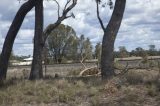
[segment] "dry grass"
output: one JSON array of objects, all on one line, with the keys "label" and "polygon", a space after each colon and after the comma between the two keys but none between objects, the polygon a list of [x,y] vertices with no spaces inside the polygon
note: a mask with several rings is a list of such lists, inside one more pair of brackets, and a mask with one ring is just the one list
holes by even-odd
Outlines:
[{"label": "dry grass", "polygon": [[0,88],[0,105],[5,106],[11,106],[9,105],[16,106],[159,106],[160,102],[160,79],[157,78],[158,73],[157,71],[135,70],[131,70],[123,76],[113,78],[108,81],[101,81],[100,77],[93,77],[85,78],[87,77],[77,78],[65,78],[53,79],[55,78],[36,81],[32,81],[24,80],[23,77],[15,78],[8,79]]}]

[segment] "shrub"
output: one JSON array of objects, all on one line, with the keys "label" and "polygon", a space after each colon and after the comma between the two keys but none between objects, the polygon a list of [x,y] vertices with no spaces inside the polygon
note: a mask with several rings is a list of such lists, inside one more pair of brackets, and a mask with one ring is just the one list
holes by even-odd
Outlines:
[{"label": "shrub", "polygon": [[95,96],[96,97],[91,98],[90,103],[91,101],[92,106],[100,106],[100,102],[99,97]]},{"label": "shrub", "polygon": [[152,86],[151,84],[149,88],[148,86],[148,90],[147,94],[152,97],[157,96],[157,90],[156,86],[152,84]]},{"label": "shrub", "polygon": [[143,83],[143,75],[137,72],[131,71],[127,73],[125,77],[127,82],[130,84],[136,84]]},{"label": "shrub", "polygon": [[76,70],[72,70],[67,73],[67,76],[78,76],[80,74],[81,70],[82,69],[78,69]]}]

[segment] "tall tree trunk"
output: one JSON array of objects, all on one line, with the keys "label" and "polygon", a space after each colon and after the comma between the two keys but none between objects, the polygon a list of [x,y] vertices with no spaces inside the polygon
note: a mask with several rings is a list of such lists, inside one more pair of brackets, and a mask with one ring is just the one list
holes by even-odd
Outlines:
[{"label": "tall tree trunk", "polygon": [[116,0],[114,10],[112,14],[112,16],[106,28],[105,29],[102,43],[102,47],[101,64],[101,69],[102,79],[105,79],[109,77],[114,76],[114,45],[115,39],[119,30],[123,16],[125,8],[126,0]]},{"label": "tall tree trunk", "polygon": [[28,1],[21,6],[16,15],[10,27],[4,42],[2,51],[0,61],[0,79],[2,82],[5,78],[6,80],[6,76],[8,65],[9,59],[13,46],[14,41],[19,30],[26,15],[34,6],[35,4],[35,0],[30,0]]},{"label": "tall tree trunk", "polygon": [[43,34],[43,0],[38,0],[36,1],[35,10],[35,30],[34,41],[34,45],[33,58],[31,71],[29,80],[30,79],[31,80],[39,79],[43,78],[42,62],[42,58],[43,44],[43,38],[42,40]]}]

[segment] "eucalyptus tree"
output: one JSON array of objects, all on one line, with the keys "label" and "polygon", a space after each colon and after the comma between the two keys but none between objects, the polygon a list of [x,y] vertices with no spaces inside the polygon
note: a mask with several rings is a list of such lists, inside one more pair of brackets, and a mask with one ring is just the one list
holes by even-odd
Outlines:
[{"label": "eucalyptus tree", "polygon": [[154,45],[149,45],[148,55],[149,54],[151,56],[159,55],[158,54],[156,48],[156,46]]},{"label": "eucalyptus tree", "polygon": [[48,38],[46,42],[47,47],[49,50],[49,52],[54,59],[56,63],[61,63],[62,59],[62,58],[66,58],[70,55],[74,56],[73,55],[73,53],[72,52],[76,53],[74,55],[76,55],[77,47],[75,44],[76,41],[78,41],[78,36],[77,38],[76,33],[73,28],[67,25],[61,24],[50,33]]},{"label": "eucalyptus tree", "polygon": [[[6,75],[9,61],[9,59],[13,46],[14,41],[19,30],[27,13],[34,7],[36,3],[38,3],[36,8],[37,13],[36,18],[37,19],[40,21],[44,20],[43,19],[43,0],[28,0],[22,5],[16,14],[16,15],[10,27],[4,42],[3,47],[0,58],[0,81],[4,81],[2,80],[6,79]],[[68,18],[72,16],[73,17],[75,16],[72,14],[68,16],[67,13],[76,5],[77,1],[78,0],[67,0],[61,16],[60,17],[59,10],[59,5],[58,1],[54,0],[58,5],[58,17],[57,21],[54,24],[53,23],[49,29],[48,27],[46,31],[45,29],[45,34],[43,33],[42,32],[43,26],[43,22],[36,22],[34,23],[38,25],[35,25],[36,32],[35,30],[34,45],[34,54],[33,52],[34,57],[30,76],[30,79],[38,79],[43,77],[42,68],[42,58],[42,52],[39,51],[44,47],[44,43],[47,37],[48,36],[41,36],[43,35],[50,32],[50,31],[58,26],[63,20]],[[35,48],[40,48],[40,50],[38,49]],[[41,4],[39,4],[40,1]],[[40,34],[40,36],[37,35]],[[40,74],[37,74],[38,73]]]},{"label": "eucalyptus tree", "polygon": [[119,46],[119,56],[120,58],[129,57],[129,53],[126,48],[125,46]]},{"label": "eucalyptus tree", "polygon": [[[107,78],[115,75],[114,70],[114,43],[118,32],[120,27],[124,12],[126,3],[126,0],[115,0],[115,4],[113,12],[110,20],[107,26],[104,25],[103,21],[100,16],[99,9],[99,4],[100,4],[102,0],[96,0],[97,12],[97,17],[98,19],[104,34],[103,35],[102,46],[101,63],[101,71],[102,79],[106,79]],[[113,2],[110,0],[109,1],[110,8],[113,8]]]},{"label": "eucalyptus tree", "polygon": [[0,63],[0,81],[2,81],[6,79],[7,70],[8,66],[9,60],[13,46],[14,41],[18,32],[20,28],[27,13],[35,6],[36,0],[29,0],[25,2],[19,9],[15,16],[9,29],[4,42],[1,54]]},{"label": "eucalyptus tree", "polygon": [[101,54],[102,46],[100,42],[98,42],[95,47],[95,53],[94,54],[96,59],[98,59],[98,64],[101,59],[99,58],[101,58]]},{"label": "eucalyptus tree", "polygon": [[79,58],[80,62],[84,67],[85,68],[87,67],[82,63],[87,59],[91,59],[92,57],[92,46],[89,38],[85,38],[84,35],[81,35],[79,39],[78,47],[79,51],[78,55],[79,53]]},{"label": "eucalyptus tree", "polygon": [[28,79],[33,80],[43,78],[42,63],[42,54],[43,52],[44,54],[43,49],[45,45],[45,42],[49,35],[52,31],[53,30],[60,25],[62,21],[68,18],[73,17],[74,17],[74,14],[68,15],[68,11],[69,12],[74,8],[77,3],[77,0],[67,0],[62,12],[61,16],[60,13],[60,5],[58,1],[57,0],[53,0],[58,6],[57,12],[58,16],[57,20],[54,24],[50,24],[44,31],[42,34],[42,32],[43,26],[42,28],[43,22],[42,23],[43,19],[43,11],[42,13],[43,9],[43,2],[37,6],[37,10],[36,10],[37,12],[36,19],[42,22],[38,23],[34,23],[38,25],[36,27],[35,30],[34,45],[34,49],[32,65],[30,76],[30,78]]},{"label": "eucalyptus tree", "polygon": [[33,57],[33,58],[31,70],[29,79],[31,80],[43,78],[42,62],[42,56],[43,48],[42,44],[43,40],[43,0],[36,0],[35,9],[35,26],[34,41]]}]

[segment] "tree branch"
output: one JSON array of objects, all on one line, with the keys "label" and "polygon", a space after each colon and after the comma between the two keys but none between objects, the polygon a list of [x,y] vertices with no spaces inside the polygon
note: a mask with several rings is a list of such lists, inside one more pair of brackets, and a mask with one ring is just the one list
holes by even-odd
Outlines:
[{"label": "tree branch", "polygon": [[58,7],[57,14],[58,12],[58,19],[60,16],[60,12],[59,14],[60,8],[60,6],[57,0],[52,0],[55,1]]},{"label": "tree branch", "polygon": [[96,2],[97,8],[97,17],[102,28],[105,33],[105,29],[102,19],[100,18],[99,11],[99,6],[98,2]]},{"label": "tree branch", "polygon": [[[64,10],[62,15],[66,16],[69,11],[77,4],[77,0],[72,0],[73,1],[71,5]],[[72,1],[70,0],[68,0],[70,1]]]},{"label": "tree branch", "polygon": [[19,9],[16,14],[8,31],[4,42],[2,51],[0,57],[1,55],[0,62],[0,81],[4,80],[5,78],[6,80],[6,76],[8,67],[9,59],[13,46],[13,44],[17,35],[18,32],[23,22],[26,15],[35,5],[36,1],[34,0],[29,0],[23,4]]},{"label": "tree branch", "polygon": [[116,75],[116,76],[120,76],[123,75],[128,72],[129,68],[128,67],[128,61],[125,67],[122,71],[122,72]]},{"label": "tree branch", "polygon": [[[73,1],[71,5],[68,7],[66,7],[68,8],[64,7],[65,8],[67,9],[64,9],[64,10],[61,16],[59,16],[57,20],[54,24],[50,24],[44,31],[44,36],[43,41],[44,45],[47,38],[53,29],[54,29],[60,24],[61,24],[62,21],[72,16],[71,14],[71,16],[67,16],[67,14],[70,10],[74,8],[77,3],[77,0],[72,0]],[[69,2],[65,3],[68,4],[68,3]],[[68,0],[70,1],[72,1],[70,0]]]},{"label": "tree branch", "polygon": [[67,2],[65,6],[63,11],[65,11],[67,7],[67,6],[70,2],[72,0],[67,0]]},{"label": "tree branch", "polygon": [[65,19],[72,17],[72,15],[68,15],[70,16],[66,16]]}]

